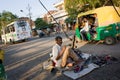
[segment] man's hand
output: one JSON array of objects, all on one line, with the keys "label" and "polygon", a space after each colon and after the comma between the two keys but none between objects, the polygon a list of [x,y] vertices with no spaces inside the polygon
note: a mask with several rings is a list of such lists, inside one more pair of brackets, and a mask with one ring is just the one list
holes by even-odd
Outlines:
[{"label": "man's hand", "polygon": [[73,39],[69,38],[70,41],[73,41],[71,40]]},{"label": "man's hand", "polygon": [[62,56],[66,48],[66,46],[63,46],[59,54],[56,59],[57,60],[59,60]]}]

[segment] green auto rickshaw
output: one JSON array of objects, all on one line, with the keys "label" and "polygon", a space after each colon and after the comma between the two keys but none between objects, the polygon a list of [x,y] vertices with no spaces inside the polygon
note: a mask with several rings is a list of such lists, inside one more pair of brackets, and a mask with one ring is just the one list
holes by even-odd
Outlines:
[{"label": "green auto rickshaw", "polygon": [[119,17],[120,12],[120,8],[116,7],[115,8],[112,6],[104,6],[106,7],[101,7],[90,11],[86,11],[88,12],[78,14],[77,18],[76,27],[76,37],[80,39],[81,39],[81,35],[80,30],[81,29],[79,25],[81,24],[81,18],[86,17],[87,17],[90,24],[94,24],[95,20],[94,14],[95,15],[97,15],[97,25],[98,26],[94,27],[95,33],[94,32],[92,36],[90,32],[91,31],[86,32],[86,36],[88,41],[89,41],[93,40],[98,41],[102,40],[103,41],[107,44],[113,44],[117,41],[115,40],[120,40],[120,15]]}]

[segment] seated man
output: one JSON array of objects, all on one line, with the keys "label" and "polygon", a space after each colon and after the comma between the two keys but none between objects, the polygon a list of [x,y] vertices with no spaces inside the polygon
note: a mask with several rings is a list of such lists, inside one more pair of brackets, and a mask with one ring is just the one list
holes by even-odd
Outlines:
[{"label": "seated man", "polygon": [[87,41],[88,40],[87,37],[87,32],[89,32],[89,27],[90,29],[89,22],[87,19],[87,18],[84,17],[82,23],[81,27],[83,28],[80,30],[80,31],[82,39],[82,40]]},{"label": "seated man", "polygon": [[58,36],[55,38],[55,41],[57,43],[53,46],[52,51],[52,55],[53,55],[52,59],[55,63],[55,66],[58,67],[64,67],[68,66],[69,67],[73,66],[73,62],[68,62],[68,58],[73,58],[71,59],[77,63],[78,61],[79,63],[79,58],[75,52],[69,47],[65,46],[62,46],[62,37]]}]

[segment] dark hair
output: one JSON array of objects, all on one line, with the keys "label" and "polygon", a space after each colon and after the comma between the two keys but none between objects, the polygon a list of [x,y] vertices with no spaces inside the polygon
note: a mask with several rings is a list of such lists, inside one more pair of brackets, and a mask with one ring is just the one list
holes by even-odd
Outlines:
[{"label": "dark hair", "polygon": [[60,36],[56,36],[55,40],[62,39],[62,37]]}]

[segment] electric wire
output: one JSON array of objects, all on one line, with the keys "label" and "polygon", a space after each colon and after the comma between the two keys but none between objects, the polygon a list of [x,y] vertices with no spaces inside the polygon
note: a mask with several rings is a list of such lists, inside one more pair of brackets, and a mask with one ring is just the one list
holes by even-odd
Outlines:
[{"label": "electric wire", "polygon": [[[53,19],[56,23],[58,26],[59,28],[60,26],[60,25],[53,16],[48,10],[43,3],[39,0],[38,0],[39,2],[48,13]],[[70,39],[67,33],[61,28],[63,32],[68,39]]]},{"label": "electric wire", "polygon": [[115,6],[112,0],[110,0],[110,1],[112,5],[119,17],[120,17],[120,15]]}]

